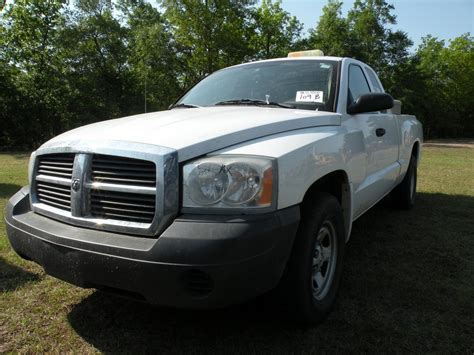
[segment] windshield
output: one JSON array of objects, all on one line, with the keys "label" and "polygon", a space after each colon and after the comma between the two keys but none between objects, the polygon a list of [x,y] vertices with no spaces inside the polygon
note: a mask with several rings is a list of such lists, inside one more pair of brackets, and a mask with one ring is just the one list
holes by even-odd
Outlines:
[{"label": "windshield", "polygon": [[264,105],[271,102],[276,108],[278,103],[293,108],[315,110],[333,111],[335,94],[337,62],[320,60],[286,60],[282,61],[260,62],[225,69],[214,73],[201,81],[181,98],[175,105],[210,106],[227,103],[234,104],[255,104]]}]

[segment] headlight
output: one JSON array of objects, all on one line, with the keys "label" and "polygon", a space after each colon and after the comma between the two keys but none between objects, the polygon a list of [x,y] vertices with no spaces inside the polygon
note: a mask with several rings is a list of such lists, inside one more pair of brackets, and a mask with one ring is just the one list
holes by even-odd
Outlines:
[{"label": "headlight", "polygon": [[214,156],[197,160],[184,166],[183,173],[183,207],[230,208],[263,208],[272,206],[273,198],[273,190],[275,179],[274,173],[276,169],[275,161],[268,158],[240,156]]}]

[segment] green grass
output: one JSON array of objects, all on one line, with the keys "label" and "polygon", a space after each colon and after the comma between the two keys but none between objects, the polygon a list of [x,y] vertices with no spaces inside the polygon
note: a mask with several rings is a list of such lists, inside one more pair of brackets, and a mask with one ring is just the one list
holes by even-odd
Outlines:
[{"label": "green grass", "polygon": [[[313,353],[326,351],[353,352],[425,352],[474,353],[474,149],[428,148],[423,151],[419,174],[419,190],[416,207],[410,211],[396,211],[382,202],[354,224],[353,234],[347,248],[343,281],[335,308],[326,321],[317,327],[306,328],[279,320],[262,299],[225,310],[202,312],[157,308],[74,287],[45,275],[39,266],[21,259],[11,250],[5,235],[3,219],[0,223],[0,351],[38,352],[42,351],[105,352],[124,352],[147,351],[179,353],[227,352],[238,353]],[[26,183],[27,155],[0,155],[0,209],[4,209],[8,197]]]}]

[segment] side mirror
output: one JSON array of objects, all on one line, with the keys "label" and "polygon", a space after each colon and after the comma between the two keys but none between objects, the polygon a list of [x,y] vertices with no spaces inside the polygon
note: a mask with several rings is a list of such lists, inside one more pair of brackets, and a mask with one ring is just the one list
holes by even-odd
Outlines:
[{"label": "side mirror", "polygon": [[390,109],[394,106],[394,101],[391,95],[384,93],[370,93],[359,96],[356,101],[347,108],[347,113],[352,115],[360,113],[380,111]]}]

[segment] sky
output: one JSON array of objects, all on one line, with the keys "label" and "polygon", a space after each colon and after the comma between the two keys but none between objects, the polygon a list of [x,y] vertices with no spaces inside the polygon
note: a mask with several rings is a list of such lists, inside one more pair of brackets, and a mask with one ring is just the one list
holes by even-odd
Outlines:
[{"label": "sky", "polygon": [[[421,43],[421,38],[429,34],[440,39],[448,40],[469,32],[474,36],[474,0],[388,0],[387,3],[394,5],[395,9],[393,13],[397,16],[397,24],[394,28],[405,31],[416,47]],[[282,0],[282,7],[292,15],[296,16],[305,26],[305,31],[314,27],[322,13],[322,9],[328,0]],[[352,7],[354,0],[345,0],[343,7],[343,15],[346,15],[348,10]]]}]

